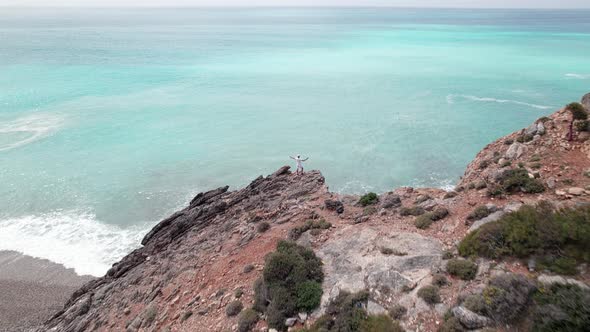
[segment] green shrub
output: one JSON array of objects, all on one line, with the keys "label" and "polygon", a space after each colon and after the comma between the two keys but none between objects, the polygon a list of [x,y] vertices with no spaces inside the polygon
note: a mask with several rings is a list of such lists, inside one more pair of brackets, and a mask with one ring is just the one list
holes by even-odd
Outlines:
[{"label": "green shrub", "polygon": [[315,230],[313,229],[322,230],[328,229],[332,227],[331,223],[325,221],[325,219],[319,219],[317,220],[307,220],[303,225],[292,228],[289,233],[288,236],[290,240],[295,241],[305,232],[309,230]]},{"label": "green shrub", "polygon": [[415,206],[411,207],[402,207],[400,210],[400,215],[403,216],[419,216],[425,213],[425,210],[422,208],[418,206]]},{"label": "green shrub", "polygon": [[500,258],[504,256],[509,256],[525,258],[534,255],[542,257],[540,263],[555,271],[564,272],[573,272],[574,261],[579,262],[590,262],[590,206],[584,206],[554,211],[549,204],[543,202],[535,206],[523,206],[518,211],[504,215],[498,221],[486,224],[466,236],[459,245],[459,253],[464,256],[477,255],[490,258]]},{"label": "green shrub", "polygon": [[297,286],[297,308],[306,312],[309,312],[316,308],[320,305],[321,298],[323,293],[321,284],[315,281],[308,280]]},{"label": "green shrub", "polygon": [[421,298],[427,303],[432,305],[438,303],[440,303],[441,300],[438,287],[432,285],[428,285],[423,287],[418,290],[417,295]]},{"label": "green shrub", "polygon": [[542,166],[542,164],[537,162],[533,163],[532,162],[529,166],[533,169],[540,169]]},{"label": "green shrub", "polygon": [[242,288],[237,288],[234,293],[234,297],[238,299],[242,297],[244,292]]},{"label": "green shrub", "polygon": [[433,215],[430,213],[426,213],[420,216],[419,216],[415,219],[414,224],[417,228],[421,229],[425,229],[429,227],[434,221],[433,220]]},{"label": "green shrub", "polygon": [[578,273],[576,268],[578,264],[577,263],[576,259],[569,257],[560,257],[552,255],[548,255],[541,257],[538,264],[540,269],[547,269],[555,273],[565,275],[573,275]]},{"label": "green shrub", "polygon": [[437,332],[464,332],[465,330],[459,321],[456,317],[450,317],[449,319],[445,320],[445,321],[440,327]]},{"label": "green shrub", "polygon": [[482,294],[485,304],[485,311],[488,317],[492,318],[495,322],[508,323],[515,321],[520,317],[527,307],[531,298],[532,293],[535,289],[534,284],[524,276],[515,274],[504,274],[491,279],[489,284],[484,290]]},{"label": "green shrub", "polygon": [[267,222],[262,222],[257,225],[257,231],[261,233],[265,232],[270,229],[270,224]]},{"label": "green shrub", "polygon": [[583,105],[577,102],[569,103],[566,107],[566,109],[570,111],[574,120],[585,120],[588,118],[588,114],[585,110]]},{"label": "green shrub", "polygon": [[540,289],[533,297],[536,304],[536,308],[533,315],[534,319],[534,325],[533,330],[543,332],[564,332],[587,331],[590,326],[590,290],[586,289],[582,289],[576,285],[565,285],[555,284],[547,288]]},{"label": "green shrub", "polygon": [[365,207],[366,206],[375,204],[379,201],[378,196],[377,194],[373,192],[370,192],[360,197],[359,202],[358,202],[361,206]]},{"label": "green shrub", "polygon": [[390,308],[389,313],[389,314],[393,319],[398,320],[402,318],[407,312],[407,308],[399,304],[397,304]]},{"label": "green shrub", "polygon": [[487,314],[485,312],[485,310],[486,304],[482,295],[480,294],[471,294],[466,297],[462,305],[466,308],[474,312],[483,315]]},{"label": "green shrub", "polygon": [[401,327],[398,322],[394,321],[387,315],[381,314],[382,315],[368,316],[367,318],[362,324],[360,331],[365,332],[405,332]]},{"label": "green shrub", "polygon": [[447,260],[452,258],[454,257],[453,253],[449,250],[444,250],[442,254],[442,258],[443,260]]},{"label": "green shrub", "polygon": [[516,142],[524,143],[529,142],[533,140],[533,135],[529,134],[525,134],[518,136],[516,140],[518,141]]},{"label": "green shrub", "polygon": [[235,316],[241,312],[243,308],[243,305],[241,301],[237,300],[231,302],[227,305],[225,310],[226,314],[228,317]]},{"label": "green shrub", "polygon": [[471,280],[475,278],[477,272],[478,266],[474,263],[468,260],[454,258],[447,261],[447,272],[452,275],[460,278],[464,280]]},{"label": "green shrub", "polygon": [[248,273],[254,270],[254,265],[250,264],[246,264],[248,265],[245,265],[243,269],[243,273]]},{"label": "green shrub", "polygon": [[482,170],[488,167],[490,164],[491,163],[490,160],[486,160],[488,159],[481,161],[478,167],[481,171]]},{"label": "green shrub", "polygon": [[510,145],[514,143],[514,140],[512,139],[506,139],[504,142],[505,145]]},{"label": "green shrub", "polygon": [[528,172],[524,169],[510,169],[504,171],[500,176],[498,180],[502,190],[506,193],[513,193],[519,191],[525,193],[539,193],[544,191],[545,189],[543,185],[539,180],[529,177]]},{"label": "green shrub", "polygon": [[321,260],[317,258],[313,251],[288,241],[280,241],[277,245],[277,250],[266,257],[263,272],[263,278],[255,283],[254,309],[266,313],[268,326],[281,331],[287,330],[284,324],[285,319],[301,311],[309,312],[317,307],[322,294],[321,283],[324,279]]},{"label": "green shrub", "polygon": [[443,219],[449,215],[449,212],[447,208],[441,207],[437,207],[432,213],[432,217],[433,221],[437,221]]},{"label": "green shrub", "polygon": [[501,169],[502,168],[506,167],[511,166],[511,161],[507,160],[503,162],[500,165]]},{"label": "green shrub", "polygon": [[339,295],[330,303],[326,309],[326,318],[323,324],[332,326],[327,331],[359,331],[363,323],[368,317],[368,316],[364,308],[368,300],[369,295],[368,292],[360,292],[352,294],[342,290]]},{"label": "green shrub", "polygon": [[248,332],[252,330],[258,321],[259,317],[256,311],[252,309],[245,309],[240,315],[238,322],[238,326],[237,331],[240,332]]},{"label": "green shrub", "polygon": [[442,287],[446,286],[450,284],[448,280],[443,274],[439,273],[435,274],[433,276],[432,284],[438,287]]},{"label": "green shrub", "polygon": [[492,213],[490,209],[487,206],[483,205],[479,205],[481,206],[477,206],[467,217],[467,220],[472,221],[474,221],[482,219],[488,216]]},{"label": "green shrub", "polygon": [[459,194],[455,191],[448,191],[450,192],[446,192],[443,198],[444,199],[448,199],[456,197]]},{"label": "green shrub", "polygon": [[486,181],[481,180],[477,181],[474,185],[475,189],[479,190],[482,189],[486,188],[487,187],[487,183],[485,182]]}]

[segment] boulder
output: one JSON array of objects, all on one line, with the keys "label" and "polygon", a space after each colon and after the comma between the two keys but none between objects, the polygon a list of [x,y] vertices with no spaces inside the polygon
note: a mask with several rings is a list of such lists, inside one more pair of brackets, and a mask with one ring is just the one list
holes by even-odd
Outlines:
[{"label": "boulder", "polygon": [[326,199],[324,203],[327,210],[338,212],[336,213],[340,214],[344,212],[344,207],[342,202],[337,200]]},{"label": "boulder", "polygon": [[462,325],[469,329],[479,329],[489,325],[492,323],[491,319],[471,311],[461,306],[459,306],[452,309],[453,315],[460,321]]},{"label": "boulder", "polygon": [[481,219],[474,222],[472,226],[470,227],[469,232],[475,231],[476,230],[485,224],[499,220],[505,213],[502,209],[498,211],[494,212],[489,215],[486,217]]},{"label": "boulder", "polygon": [[294,326],[297,322],[298,319],[294,317],[290,317],[292,318],[288,318],[285,320],[285,324],[287,327],[291,327]]},{"label": "boulder", "polygon": [[374,315],[387,314],[387,310],[382,306],[374,301],[370,300],[369,300],[367,304],[367,311],[369,315]]},{"label": "boulder", "polygon": [[568,193],[575,196],[579,196],[583,194],[584,194],[585,190],[582,188],[576,187],[572,187],[568,189]]},{"label": "boulder", "polygon": [[395,194],[388,194],[382,199],[382,203],[381,207],[386,209],[399,207],[402,204],[400,196]]},{"label": "boulder", "polygon": [[525,134],[528,135],[534,136],[537,132],[537,124],[534,123],[525,129]]},{"label": "boulder", "polygon": [[[349,226],[331,234],[330,239],[317,248],[316,253],[322,260],[324,264],[325,279],[322,285],[324,292],[322,299],[321,311],[325,310],[326,305],[337,296],[341,290],[356,292],[368,289],[374,297],[383,294],[392,295],[398,293],[402,293],[404,289],[414,288],[417,283],[430,275],[432,270],[441,264],[442,258],[442,244],[436,239],[426,237],[416,233],[399,233],[395,230],[379,229],[367,225],[361,228],[353,226]],[[405,255],[383,255],[380,250],[381,246],[389,248]]]},{"label": "boulder", "polygon": [[523,155],[527,150],[527,148],[524,144],[517,142],[512,143],[506,153],[505,158],[512,160],[516,159]]},{"label": "boulder", "polygon": [[543,123],[544,122],[540,122],[538,123],[537,124],[537,134],[540,135],[544,135],[546,133],[546,129]]}]

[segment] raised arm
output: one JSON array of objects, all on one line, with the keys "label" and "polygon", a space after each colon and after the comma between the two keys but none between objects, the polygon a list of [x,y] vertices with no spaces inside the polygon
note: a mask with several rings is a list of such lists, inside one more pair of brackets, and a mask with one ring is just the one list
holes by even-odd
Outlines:
[{"label": "raised arm", "polygon": [[295,160],[295,158],[291,156],[288,156],[292,159]]},{"label": "raised arm", "polygon": [[306,161],[310,158],[309,157],[304,159],[301,161]]}]

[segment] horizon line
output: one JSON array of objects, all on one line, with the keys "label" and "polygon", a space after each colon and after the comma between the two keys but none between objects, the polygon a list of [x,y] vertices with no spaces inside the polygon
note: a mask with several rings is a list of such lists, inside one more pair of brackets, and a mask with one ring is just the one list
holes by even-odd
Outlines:
[{"label": "horizon line", "polygon": [[5,6],[0,4],[0,8],[4,9],[8,8],[13,9],[233,9],[252,9],[281,8],[286,9],[290,8],[331,9],[337,8],[346,9],[369,9],[373,8],[408,9],[455,9],[498,10],[590,10],[590,5],[587,7],[455,7],[451,6],[447,7],[425,6],[421,7],[411,6],[373,5],[371,6],[351,5],[341,6],[335,5],[329,6],[317,5],[288,5],[282,6],[278,5],[258,5],[254,6],[228,5],[206,5],[184,6],[162,5],[148,5],[130,6],[132,5],[119,6],[115,5],[111,6],[76,6],[64,5],[42,6],[31,5]]}]

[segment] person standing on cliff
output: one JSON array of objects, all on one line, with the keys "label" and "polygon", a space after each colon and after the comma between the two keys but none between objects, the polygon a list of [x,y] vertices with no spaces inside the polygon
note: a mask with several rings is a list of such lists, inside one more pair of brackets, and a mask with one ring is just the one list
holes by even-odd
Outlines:
[{"label": "person standing on cliff", "polygon": [[296,161],[296,174],[303,174],[304,170],[303,166],[303,162],[307,161],[309,158],[302,159],[300,155],[298,155],[295,157],[290,156],[290,158]]}]

